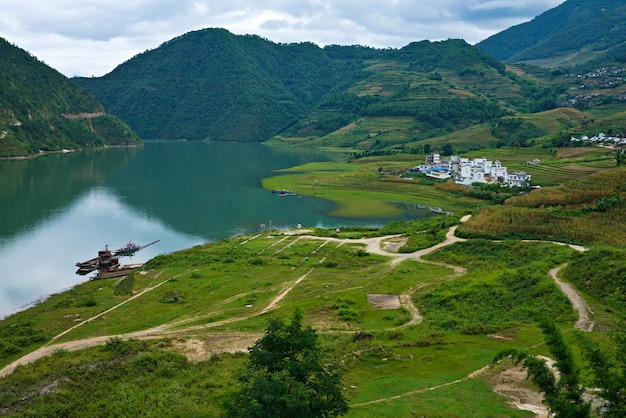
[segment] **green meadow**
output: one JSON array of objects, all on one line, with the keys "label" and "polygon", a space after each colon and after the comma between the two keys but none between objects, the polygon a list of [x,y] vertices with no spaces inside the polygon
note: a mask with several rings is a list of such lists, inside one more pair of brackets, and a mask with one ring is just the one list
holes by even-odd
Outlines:
[{"label": "green meadow", "polygon": [[[260,336],[270,317],[289,317],[297,307],[303,310],[306,323],[317,329],[326,358],[339,365],[343,375],[343,390],[351,405],[348,417],[383,416],[468,416],[533,416],[509,405],[511,400],[493,391],[492,384],[499,370],[489,367],[496,353],[509,347],[547,355],[542,334],[533,323],[533,312],[549,313],[570,336],[576,316],[571,305],[548,274],[550,268],[577,260],[580,253],[566,246],[549,243],[473,239],[445,246],[418,259],[400,250],[382,256],[366,251],[367,241],[383,247],[394,231],[405,237],[430,234],[431,240],[414,248],[425,248],[444,239],[434,231],[447,231],[459,218],[436,217],[408,223],[398,222],[379,230],[314,231],[317,235],[292,235],[279,230],[228,239],[153,258],[143,269],[123,278],[88,281],[0,322],[2,365],[6,365],[30,352],[58,344],[54,354],[20,367],[0,380],[0,407],[7,416],[59,415],[70,416],[129,414],[160,417],[164,409],[174,416],[220,416],[223,401],[238,388],[237,376],[245,362],[245,351]],[[615,326],[615,308],[610,309],[598,295],[590,299],[599,330]],[[370,300],[370,295],[391,295],[396,304],[379,307]],[[604,344],[611,344],[599,331],[592,336]],[[408,258],[393,265],[390,260],[401,255]]]}]

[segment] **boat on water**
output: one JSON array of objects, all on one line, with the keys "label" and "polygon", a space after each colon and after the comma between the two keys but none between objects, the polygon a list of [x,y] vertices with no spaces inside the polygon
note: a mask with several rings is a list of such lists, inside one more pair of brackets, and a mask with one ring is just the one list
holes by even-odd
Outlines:
[{"label": "boat on water", "polygon": [[145,245],[139,245],[134,243],[130,241],[124,246],[114,250],[113,255],[116,256],[132,256],[136,252],[142,249],[159,242],[159,240],[157,240]]},{"label": "boat on water", "polygon": [[136,244],[131,241],[130,240],[127,244],[113,251],[115,256],[124,255],[133,255],[133,254],[141,249],[141,246],[140,246]]},{"label": "boat on water", "polygon": [[83,275],[87,274],[99,268],[99,263],[104,259],[109,259],[113,256],[107,245],[105,245],[105,250],[98,250],[98,256],[86,261],[82,262],[77,262],[76,265],[78,269],[75,274]]},{"label": "boat on water", "polygon": [[91,280],[125,276],[139,267],[143,266],[143,264],[121,265],[117,256],[113,255],[108,251],[98,260],[97,267],[98,272]]},{"label": "boat on water", "polygon": [[148,244],[141,246],[129,241],[129,243],[122,247],[113,251],[109,250],[108,245],[105,245],[105,249],[98,251],[98,256],[83,262],[76,262],[78,269],[75,274],[84,275],[98,269],[98,273],[91,279],[99,279],[124,276],[128,274],[132,271],[142,266],[144,264],[121,265],[119,261],[119,256],[132,256],[136,252],[142,249],[159,242],[159,239]]},{"label": "boat on water", "polygon": [[274,189],[276,190],[272,190],[272,194],[275,194],[279,196],[295,196],[297,195],[293,192],[289,190],[285,189]]}]

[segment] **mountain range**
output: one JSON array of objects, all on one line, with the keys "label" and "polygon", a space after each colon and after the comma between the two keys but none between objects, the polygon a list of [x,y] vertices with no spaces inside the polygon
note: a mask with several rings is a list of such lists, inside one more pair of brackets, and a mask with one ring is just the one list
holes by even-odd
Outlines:
[{"label": "mountain range", "polygon": [[[118,115],[144,138],[241,141],[262,141],[302,123],[315,109],[326,109],[326,116],[304,127],[305,131],[328,133],[340,128],[364,113],[410,114],[428,112],[423,106],[444,100],[457,105],[465,96],[449,92],[435,72],[445,70],[455,71],[465,69],[469,78],[478,73],[501,74],[505,67],[483,52],[460,40],[441,42],[417,42],[397,50],[383,50],[357,46],[332,46],[321,48],[311,43],[276,44],[256,36],[238,36],[221,29],[207,29],[189,33],[135,57],[101,78],[80,78],[75,81],[93,93],[111,113]],[[410,85],[416,77],[432,87],[432,95],[427,91],[418,94],[425,100],[414,100]],[[500,113],[498,105],[488,98],[476,98],[477,106],[471,106],[480,113],[487,107],[489,112]],[[354,92],[371,81],[373,77],[390,86],[379,91]],[[390,104],[391,92],[395,100]]]},{"label": "mountain range", "polygon": [[[451,141],[459,151],[502,145],[556,144],[569,133],[592,129],[622,129],[624,92],[622,63],[626,61],[624,21],[626,6],[615,0],[584,1],[570,0],[524,24],[503,31],[474,46],[457,39],[438,42],[420,41],[398,49],[377,49],[358,45],[321,47],[309,42],[289,44],[275,43],[255,35],[235,35],[223,29],[212,28],[186,33],[126,61],[104,76],[69,80],[25,52],[3,40],[0,47],[0,156],[36,154],[41,151],[138,142],[139,138],[260,142],[272,139],[298,144],[343,147],[363,154],[423,148],[426,142],[440,148]],[[585,73],[594,74],[592,83],[579,83]],[[611,66],[613,72],[594,73],[597,69]]]}]

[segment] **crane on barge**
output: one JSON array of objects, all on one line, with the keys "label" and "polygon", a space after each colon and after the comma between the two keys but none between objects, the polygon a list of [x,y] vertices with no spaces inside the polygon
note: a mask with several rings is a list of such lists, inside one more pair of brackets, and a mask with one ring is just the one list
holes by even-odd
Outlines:
[{"label": "crane on barge", "polygon": [[99,271],[95,278],[115,277],[127,274],[138,266],[133,265],[133,268],[128,268],[128,266],[120,266],[119,261],[119,257],[124,256],[132,256],[138,251],[161,241],[157,240],[145,245],[138,245],[130,241],[124,246],[112,252],[109,250],[108,245],[105,245],[105,249],[98,251],[98,256],[89,260],[82,262],[76,262],[77,269],[76,274],[84,275],[98,269]]}]

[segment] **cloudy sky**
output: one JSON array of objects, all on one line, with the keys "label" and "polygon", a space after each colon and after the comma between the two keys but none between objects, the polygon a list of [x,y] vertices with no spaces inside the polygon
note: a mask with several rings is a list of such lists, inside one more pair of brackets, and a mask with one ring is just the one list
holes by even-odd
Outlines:
[{"label": "cloudy sky", "polygon": [[563,0],[92,0],[0,0],[0,36],[30,53],[67,76],[102,76],[133,56],[189,31],[212,27],[224,28],[235,34],[255,34],[272,41],[285,43],[310,41],[322,46],[330,44],[351,45],[358,44],[381,48],[399,48],[413,41],[461,38],[473,44],[511,26],[527,21],[549,9],[561,4]]}]

